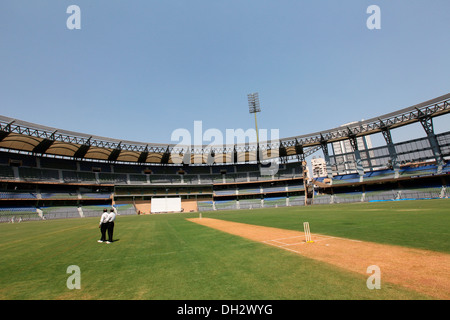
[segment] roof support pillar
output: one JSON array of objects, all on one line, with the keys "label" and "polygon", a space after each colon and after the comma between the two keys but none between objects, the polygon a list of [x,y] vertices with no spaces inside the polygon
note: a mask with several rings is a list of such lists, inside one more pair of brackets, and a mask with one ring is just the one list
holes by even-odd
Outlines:
[{"label": "roof support pillar", "polygon": [[390,129],[386,127],[385,126],[382,130],[382,132],[383,136],[387,144],[389,155],[390,156],[392,169],[394,170],[394,178],[398,178],[399,176],[399,171],[400,167],[399,163],[397,159],[397,153],[396,153],[391,134]]},{"label": "roof support pillar", "polygon": [[435,134],[434,132],[433,121],[432,117],[430,116],[424,115],[423,112],[419,118],[419,120],[427,135],[428,140],[432,149],[433,154],[436,161],[437,168],[437,172],[438,174],[442,173],[442,169],[444,165],[444,161],[440,147]]},{"label": "roof support pillar", "polygon": [[354,152],[355,160],[356,164],[356,168],[360,178],[360,182],[364,181],[363,180],[364,173],[364,169],[362,163],[360,152],[358,148],[357,137],[352,133],[351,132],[349,128],[349,140]]},{"label": "roof support pillar", "polygon": [[333,174],[330,159],[328,149],[328,145],[327,141],[323,139],[323,136],[321,140],[321,145],[322,149],[325,159],[326,166],[328,178],[330,179],[330,184],[332,184],[333,178]]}]

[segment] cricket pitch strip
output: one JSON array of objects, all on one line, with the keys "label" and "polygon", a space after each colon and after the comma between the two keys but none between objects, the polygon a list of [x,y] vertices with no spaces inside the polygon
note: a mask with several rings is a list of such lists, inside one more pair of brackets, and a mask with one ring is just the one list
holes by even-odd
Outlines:
[{"label": "cricket pitch strip", "polygon": [[208,218],[193,218],[188,220],[195,223],[255,241],[293,252],[312,259],[320,261],[367,276],[367,268],[373,264],[380,268],[383,281],[403,286],[438,299],[450,300],[450,255],[432,251],[395,246],[355,240],[311,233],[312,243],[307,243],[303,232],[234,222]]}]

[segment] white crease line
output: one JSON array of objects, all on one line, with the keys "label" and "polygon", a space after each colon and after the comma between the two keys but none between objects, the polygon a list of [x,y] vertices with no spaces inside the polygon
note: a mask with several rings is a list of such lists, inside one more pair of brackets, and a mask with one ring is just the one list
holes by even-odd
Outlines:
[{"label": "white crease line", "polygon": [[[316,238],[312,241],[322,241],[332,239],[343,240],[361,243],[363,241],[346,238],[329,236],[317,234],[311,234],[312,239],[314,237]],[[282,238],[270,240],[263,241],[265,242],[270,241],[281,243],[286,246],[291,245],[302,244],[306,243],[304,242],[292,244],[287,244],[278,240],[284,240],[296,238],[302,238],[305,236],[296,236],[294,237]],[[318,236],[319,239],[317,239]]]},{"label": "white crease line", "polygon": [[272,241],[283,240],[297,238],[304,237],[304,235],[299,235],[301,236],[296,236],[284,238],[281,238],[270,240],[267,241]]},{"label": "white crease line", "polygon": [[323,240],[334,239],[350,241],[355,242],[362,242],[364,241],[352,239],[339,237],[327,236],[319,236],[324,238],[319,240]]},{"label": "white crease line", "polygon": [[286,246],[301,245],[306,244],[306,242],[297,242],[299,243],[285,244],[283,245]]},{"label": "white crease line", "polygon": [[279,243],[283,245],[289,245],[285,243],[277,240],[267,240],[270,241]]}]

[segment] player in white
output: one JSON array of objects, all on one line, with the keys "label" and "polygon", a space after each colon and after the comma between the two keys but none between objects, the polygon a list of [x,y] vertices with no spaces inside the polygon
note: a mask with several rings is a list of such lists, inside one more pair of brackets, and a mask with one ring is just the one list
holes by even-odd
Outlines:
[{"label": "player in white", "polygon": [[108,241],[105,243],[109,243],[113,242],[114,220],[115,222],[116,214],[114,208],[111,208],[108,217],[108,228],[107,226],[108,233]]},{"label": "player in white", "polygon": [[104,208],[100,221],[99,226],[101,233],[101,239],[97,241],[100,243],[106,242],[106,232],[108,228],[108,223],[109,215],[106,208],[105,210]]}]

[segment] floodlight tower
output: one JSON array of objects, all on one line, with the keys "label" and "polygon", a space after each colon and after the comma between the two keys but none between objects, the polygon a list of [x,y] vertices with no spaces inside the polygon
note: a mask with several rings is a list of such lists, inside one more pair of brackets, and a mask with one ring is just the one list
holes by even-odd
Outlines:
[{"label": "floodlight tower", "polygon": [[260,106],[259,97],[258,93],[250,93],[252,94],[248,94],[248,98],[249,110],[250,113],[255,115],[255,125],[256,129],[257,145],[259,148],[259,134],[258,130],[256,113],[261,112]]}]

